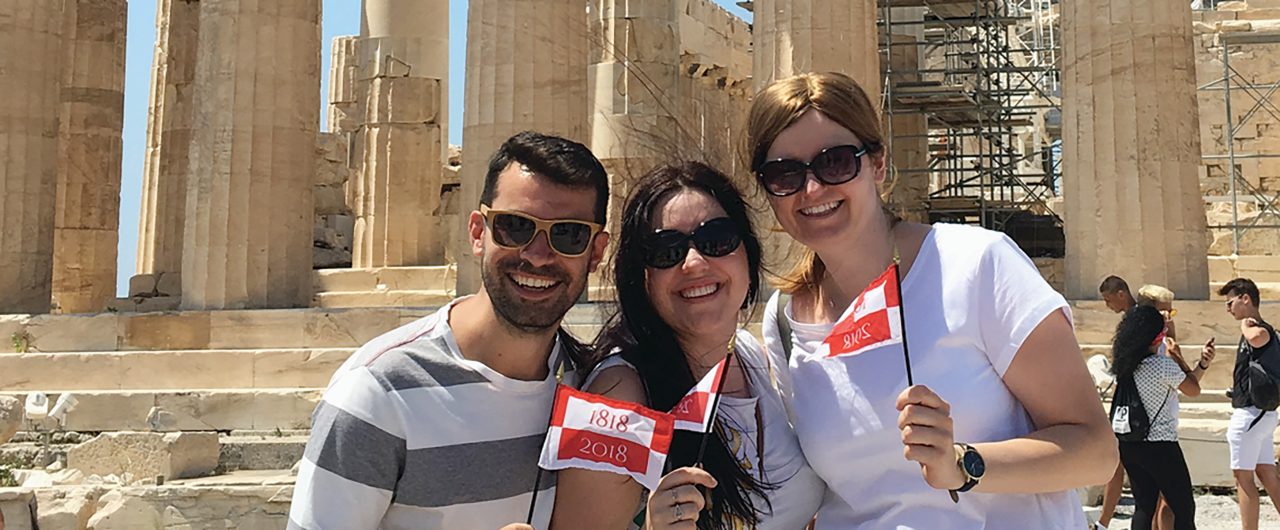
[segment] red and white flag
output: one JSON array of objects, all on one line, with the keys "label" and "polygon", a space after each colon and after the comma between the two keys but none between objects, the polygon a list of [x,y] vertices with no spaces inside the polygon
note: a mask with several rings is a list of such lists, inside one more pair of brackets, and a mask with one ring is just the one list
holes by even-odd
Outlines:
[{"label": "red and white flag", "polygon": [[901,301],[897,279],[897,265],[893,264],[880,276],[872,281],[840,318],[824,342],[827,357],[854,355],[879,347],[903,342],[901,314]]},{"label": "red and white flag", "polygon": [[725,375],[729,357],[727,357],[719,363],[702,378],[694,388],[674,406],[671,412],[675,419],[674,429],[703,433],[707,432],[715,412],[712,406],[716,401],[716,394],[721,388],[721,381]]},{"label": "red and white flag", "polygon": [[661,477],[672,439],[674,418],[669,414],[652,410],[640,405],[616,400],[576,390],[561,384],[557,390],[549,429],[540,457],[539,466],[548,470],[576,468],[610,472],[630,476],[651,491],[655,489]]}]

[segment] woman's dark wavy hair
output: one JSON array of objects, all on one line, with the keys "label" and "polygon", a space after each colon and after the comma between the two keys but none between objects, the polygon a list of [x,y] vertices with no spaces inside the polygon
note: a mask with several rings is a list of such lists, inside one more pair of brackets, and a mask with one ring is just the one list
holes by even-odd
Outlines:
[{"label": "woman's dark wavy hair", "polygon": [[[670,410],[697,382],[671,326],[658,315],[646,292],[645,238],[655,230],[654,219],[658,204],[680,191],[696,191],[709,195],[724,209],[729,219],[740,228],[750,276],[748,292],[742,304],[743,309],[753,308],[761,282],[761,246],[750,221],[749,208],[739,191],[725,175],[701,162],[685,162],[657,167],[636,183],[624,206],[617,250],[612,263],[619,310],[609,320],[596,345],[597,355],[603,357],[618,349],[626,361],[635,366],[648,394],[649,407],[663,411]],[[748,494],[753,493],[767,499],[764,494],[771,486],[757,480],[740,466],[727,444],[721,418],[716,418],[715,435],[707,446],[702,465],[721,484],[711,492],[712,501],[696,525],[701,530],[732,529],[734,518],[747,522],[748,527],[757,526],[761,513],[769,512],[753,506]],[[667,461],[669,469],[694,465],[702,438],[700,433],[676,431]]]},{"label": "woman's dark wavy hair", "polygon": [[1117,326],[1113,340],[1111,373],[1119,377],[1131,377],[1142,360],[1154,354],[1150,348],[1156,337],[1165,329],[1166,323],[1162,314],[1154,306],[1136,305],[1127,311]]}]

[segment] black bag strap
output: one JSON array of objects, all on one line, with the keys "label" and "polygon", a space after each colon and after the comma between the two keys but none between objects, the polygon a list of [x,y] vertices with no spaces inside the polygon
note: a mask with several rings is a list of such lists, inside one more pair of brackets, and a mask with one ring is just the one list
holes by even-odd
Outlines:
[{"label": "black bag strap", "polygon": [[785,359],[789,362],[792,352],[792,328],[789,319],[786,314],[786,308],[791,300],[791,295],[783,292],[779,291],[778,300],[776,311],[776,319]]},{"label": "black bag strap", "polygon": [[[1165,397],[1160,407],[1154,415],[1149,416],[1148,423],[1148,438],[1150,435],[1150,427],[1154,425],[1160,414],[1167,403],[1174,389],[1170,388],[1167,392]],[[1141,395],[1139,390],[1139,401],[1141,401]],[[1135,385],[1136,387],[1136,380]]]},{"label": "black bag strap", "polygon": [[1246,429],[1246,433],[1250,430],[1260,422],[1267,411],[1260,411],[1260,414],[1252,420],[1248,427]]}]

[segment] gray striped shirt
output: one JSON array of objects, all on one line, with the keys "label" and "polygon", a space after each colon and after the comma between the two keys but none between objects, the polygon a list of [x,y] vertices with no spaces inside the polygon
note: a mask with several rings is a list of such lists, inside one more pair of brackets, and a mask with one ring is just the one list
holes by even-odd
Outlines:
[{"label": "gray striped shirt", "polygon": [[[538,455],[543,442],[557,382],[555,374],[560,350],[558,342],[548,362],[552,372],[543,382],[513,380],[461,355],[447,321],[451,304],[436,313],[381,336],[358,350],[335,376],[313,416],[312,432],[298,474],[289,521],[289,529],[494,529],[526,519],[536,477]],[[546,474],[540,482],[535,525],[547,526],[554,499],[554,475]]]}]

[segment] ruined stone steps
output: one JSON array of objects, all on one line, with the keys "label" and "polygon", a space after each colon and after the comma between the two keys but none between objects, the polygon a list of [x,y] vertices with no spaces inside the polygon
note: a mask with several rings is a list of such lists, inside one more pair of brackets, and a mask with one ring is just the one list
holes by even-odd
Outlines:
[{"label": "ruined stone steps", "polygon": [[[259,388],[255,389],[129,390],[95,390],[74,392],[80,404],[67,416],[63,430],[83,432],[123,431],[211,431],[295,429],[310,428],[311,415],[322,394],[323,388]],[[26,392],[2,391],[0,395],[9,395],[24,400]]]},{"label": "ruined stone steps", "polygon": [[1260,283],[1271,283],[1280,282],[1280,256],[1250,255],[1233,256],[1208,256],[1210,281],[1216,284],[1224,283],[1236,277],[1245,277]]},{"label": "ruined stone steps", "polygon": [[313,306],[321,308],[352,308],[375,307],[418,307],[422,308],[437,307],[448,303],[453,297],[451,291],[439,290],[376,290],[370,291],[333,292],[316,293],[313,298]]},{"label": "ruined stone steps", "polygon": [[313,271],[313,284],[316,293],[373,291],[386,290],[427,290],[452,291],[456,280],[456,268],[452,266],[427,266],[423,267],[391,267],[371,269],[322,269]]},{"label": "ruined stone steps", "polygon": [[75,352],[0,354],[0,388],[9,391],[36,391],[53,392],[95,390],[161,389],[310,388],[326,386],[333,372],[354,352],[354,348],[324,349],[206,350],[175,350],[108,352]]}]

